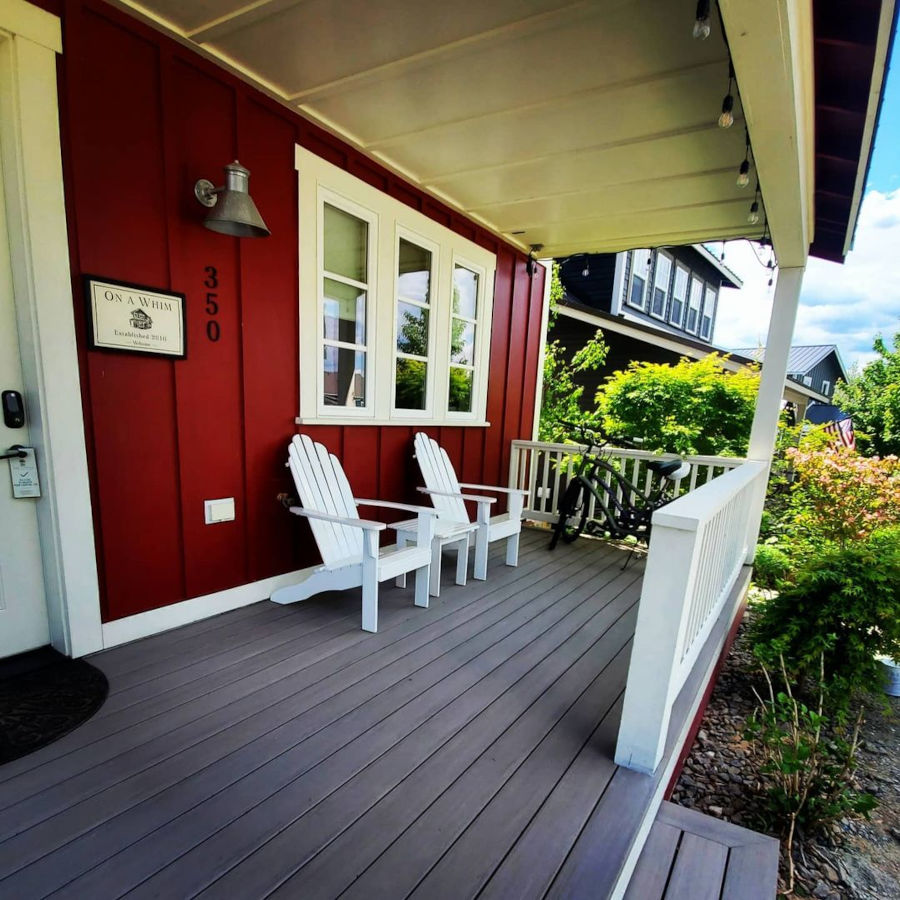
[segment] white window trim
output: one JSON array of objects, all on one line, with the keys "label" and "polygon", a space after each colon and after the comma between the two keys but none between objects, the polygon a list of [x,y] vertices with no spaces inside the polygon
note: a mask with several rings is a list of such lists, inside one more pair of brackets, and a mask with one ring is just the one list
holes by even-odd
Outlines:
[{"label": "white window trim", "polygon": [[[682,330],[686,319],[686,315],[689,299],[691,279],[692,272],[688,267],[675,260],[675,265],[672,280],[671,301],[669,305],[668,318],[668,323]],[[677,320],[672,317],[672,310],[674,306],[675,294],[675,287],[677,276],[679,270],[683,271],[686,277],[685,290],[685,295],[681,298],[682,306],[681,315]]]},{"label": "white window trim", "polygon": [[[298,173],[300,348],[300,408],[296,424],[441,425],[486,427],[486,408],[496,255],[301,147],[295,147],[295,167]],[[357,409],[340,406],[325,406],[323,399],[324,368],[320,359],[323,336],[321,304],[323,254],[320,215],[322,198],[336,198],[335,205],[370,222],[369,296],[367,310],[367,338],[366,407]],[[434,248],[433,264],[435,277],[431,299],[429,331],[430,352],[426,410],[399,410],[394,409],[397,288],[397,254],[401,235]],[[479,273],[479,288],[472,412],[449,412],[448,407],[450,341],[440,339],[449,335],[454,261]]]},{"label": "white window trim", "polygon": [[[648,292],[649,297],[649,301],[646,306],[646,311],[651,317],[660,321],[666,321],[673,283],[674,271],[674,258],[669,254],[659,250],[655,255],[655,259],[652,267],[652,283]],[[654,300],[654,296],[657,285],[656,280],[659,261],[662,257],[669,262],[669,275],[664,290],[663,306],[661,314],[653,313]]]},{"label": "white window trim", "polygon": [[823,380],[821,394],[828,395],[832,385],[829,380]]},{"label": "white window trim", "polygon": [[[684,316],[684,330],[688,333],[699,336],[705,295],[706,284],[703,279],[692,273],[690,281],[686,306]],[[699,305],[696,309],[697,313],[696,327],[692,329],[689,326],[689,322],[691,307],[692,288],[695,281],[701,285],[701,291],[699,301]]]},{"label": "white window trim", "polygon": [[[714,328],[715,312],[718,296],[718,291],[711,284],[707,283],[704,288],[703,300],[699,322],[699,336],[704,340],[711,341]],[[707,309],[709,305],[709,316],[708,317],[710,322],[709,333],[704,336],[703,329],[703,321],[707,316]],[[710,297],[713,299],[710,304]]]}]

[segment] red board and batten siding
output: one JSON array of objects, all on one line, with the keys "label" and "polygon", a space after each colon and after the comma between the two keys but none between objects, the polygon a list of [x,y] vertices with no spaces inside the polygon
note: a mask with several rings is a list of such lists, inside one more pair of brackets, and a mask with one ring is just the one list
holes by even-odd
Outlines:
[{"label": "red board and batten siding", "polygon": [[[316,560],[306,526],[288,517],[273,498],[289,486],[283,464],[298,408],[297,188],[293,157],[296,142],[496,253],[497,263],[488,399],[489,429],[445,427],[427,429],[447,448],[466,481],[505,483],[511,439],[531,436],[544,270],[529,278],[522,253],[214,65],[114,8],[92,0],[42,0],[41,6],[63,17],[64,52],[59,65],[63,148],[75,302],[104,615],[108,621],[278,574]],[[86,350],[82,273],[183,292],[187,299],[187,359],[179,361]],[[416,474],[410,459],[414,427],[332,426],[307,429],[340,457],[357,494],[393,499],[412,498]],[[236,157],[252,171],[252,193],[273,234],[269,239],[236,241],[202,228],[203,209],[193,200],[193,183],[201,176],[221,181],[222,166]],[[203,499],[234,496],[237,520],[213,526],[203,524]],[[218,273],[212,306],[207,302],[209,266]],[[212,343],[205,332],[210,318],[217,320],[221,338]]]}]

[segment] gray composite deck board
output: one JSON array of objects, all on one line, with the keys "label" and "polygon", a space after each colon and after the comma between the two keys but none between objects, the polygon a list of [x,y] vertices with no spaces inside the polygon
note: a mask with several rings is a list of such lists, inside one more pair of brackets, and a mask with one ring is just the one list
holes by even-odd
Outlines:
[{"label": "gray composite deck board", "polygon": [[[622,552],[595,541],[581,541],[546,552],[547,532],[525,531],[518,569],[502,565],[502,548],[492,549],[488,581],[452,587],[452,565],[439,599],[427,611],[412,606],[412,591],[382,587],[379,634],[361,632],[359,591],[344,592],[285,607],[264,602],[99,654],[92,659],[110,678],[111,696],[100,714],[54,745],[0,769],[0,897],[41,897],[338,897],[541,897],[560,885],[558,875],[594,835],[637,828],[653,779],[619,771],[612,759],[641,583],[641,561],[621,571]],[[626,843],[615,843],[606,864],[618,872]],[[603,884],[588,891],[568,896],[602,896]]]},{"label": "gray composite deck board", "polygon": [[657,816],[626,893],[625,900],[771,900],[776,896],[779,847],[777,840],[670,803],[664,803]]}]

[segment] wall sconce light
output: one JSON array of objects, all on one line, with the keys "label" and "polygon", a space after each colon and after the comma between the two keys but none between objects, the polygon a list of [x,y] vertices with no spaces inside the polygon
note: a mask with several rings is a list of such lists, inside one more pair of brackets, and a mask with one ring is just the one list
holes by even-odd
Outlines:
[{"label": "wall sconce light", "polygon": [[529,277],[530,277],[534,274],[537,258],[536,254],[542,251],[544,246],[542,243],[531,244],[529,252],[526,262],[526,271]]},{"label": "wall sconce light", "polygon": [[270,233],[249,193],[248,187],[250,172],[236,160],[224,167],[225,183],[223,187],[215,187],[212,182],[205,179],[198,180],[195,185],[194,192],[198,202],[211,209],[204,221],[205,227],[213,231],[236,237],[268,237]]}]

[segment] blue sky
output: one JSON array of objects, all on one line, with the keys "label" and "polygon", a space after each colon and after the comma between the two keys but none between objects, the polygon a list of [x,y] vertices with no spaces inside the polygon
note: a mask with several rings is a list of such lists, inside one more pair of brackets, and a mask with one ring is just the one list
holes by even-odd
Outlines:
[{"label": "blue sky", "polygon": [[[862,366],[874,357],[871,347],[874,336],[879,333],[888,338],[900,329],[900,37],[894,47],[853,249],[843,265],[811,258],[805,275],[794,338],[794,344],[836,344],[847,367]],[[726,244],[726,263],[743,278],[745,286],[741,291],[722,291],[714,343],[725,348],[745,347],[765,344],[773,290],[767,286],[769,273],[758,263],[747,241]]]}]

